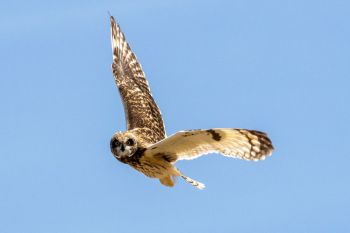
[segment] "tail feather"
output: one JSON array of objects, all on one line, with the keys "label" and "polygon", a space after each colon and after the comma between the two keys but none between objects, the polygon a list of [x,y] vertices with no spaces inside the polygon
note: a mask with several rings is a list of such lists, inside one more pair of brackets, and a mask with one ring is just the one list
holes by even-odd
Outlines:
[{"label": "tail feather", "polygon": [[162,184],[169,187],[173,187],[175,183],[174,179],[172,178],[174,177],[168,176],[164,177],[159,179],[161,183]]}]

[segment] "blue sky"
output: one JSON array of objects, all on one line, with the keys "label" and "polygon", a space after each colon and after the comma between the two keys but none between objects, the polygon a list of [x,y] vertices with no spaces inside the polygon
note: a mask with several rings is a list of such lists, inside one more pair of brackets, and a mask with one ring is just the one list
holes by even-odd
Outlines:
[{"label": "blue sky", "polygon": [[[0,6],[0,162],[0,233],[22,232],[31,233],[51,232],[121,232],[126,233],[173,232],[350,232],[350,199],[349,144],[350,120],[350,65],[350,3],[346,1],[272,1],[244,0],[236,1],[160,1],[113,1],[1,1]],[[262,130],[268,133],[277,149],[270,159],[256,163],[231,159],[212,154],[193,161],[181,161],[177,165],[185,174],[206,184],[207,188],[201,192],[179,179],[176,188],[171,189],[161,186],[158,180],[149,179],[113,158],[109,148],[109,139],[115,131],[125,129],[123,108],[112,77],[108,10],[117,19],[144,68],[154,96],[162,111],[168,135],[182,129],[221,127],[232,127]]]}]

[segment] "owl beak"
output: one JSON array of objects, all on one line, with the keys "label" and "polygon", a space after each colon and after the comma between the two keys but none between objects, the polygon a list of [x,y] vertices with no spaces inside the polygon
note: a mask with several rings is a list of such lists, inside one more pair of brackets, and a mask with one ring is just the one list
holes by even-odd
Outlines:
[{"label": "owl beak", "polygon": [[124,152],[125,151],[125,147],[122,143],[121,147],[121,151]]}]

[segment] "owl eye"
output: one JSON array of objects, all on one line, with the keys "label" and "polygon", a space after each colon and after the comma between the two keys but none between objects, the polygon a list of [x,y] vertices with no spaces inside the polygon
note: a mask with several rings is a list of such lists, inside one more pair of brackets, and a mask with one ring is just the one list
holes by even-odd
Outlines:
[{"label": "owl eye", "polygon": [[129,146],[133,146],[135,142],[134,141],[133,139],[129,139],[126,141],[126,145]]},{"label": "owl eye", "polygon": [[112,138],[110,142],[110,146],[112,150],[113,149],[121,145],[120,144],[120,143],[117,139],[113,138]]}]

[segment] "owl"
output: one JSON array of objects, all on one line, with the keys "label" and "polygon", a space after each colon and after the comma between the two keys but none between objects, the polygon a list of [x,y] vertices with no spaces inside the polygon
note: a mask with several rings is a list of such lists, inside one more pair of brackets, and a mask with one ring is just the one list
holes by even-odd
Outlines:
[{"label": "owl", "polygon": [[115,158],[121,162],[129,165],[140,172],[149,177],[159,179],[160,183],[169,187],[174,187],[176,177],[181,177],[187,182],[199,189],[203,189],[205,185],[184,175],[174,164],[179,160],[189,160],[194,159],[209,153],[219,153],[225,156],[229,157],[256,161],[263,160],[273,152],[273,145],[268,137],[265,133],[253,130],[229,128],[222,128],[187,130],[180,131],[170,136],[166,136],[165,129],[161,113],[156,103],[151,94],[150,88],[141,66],[126,40],[123,33],[113,17],[110,17],[111,29],[111,37],[113,58],[112,69],[114,78],[123,102],[125,114],[127,131],[123,132],[116,132],[112,137],[110,143],[110,148]]}]

